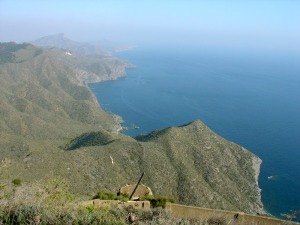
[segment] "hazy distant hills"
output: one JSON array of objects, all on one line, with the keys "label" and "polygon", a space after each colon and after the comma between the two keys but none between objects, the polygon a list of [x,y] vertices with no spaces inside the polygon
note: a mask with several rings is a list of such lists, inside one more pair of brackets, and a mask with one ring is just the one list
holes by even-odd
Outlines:
[{"label": "hazy distant hills", "polygon": [[46,48],[50,48],[54,47],[67,50],[69,51],[78,53],[84,55],[110,55],[110,52],[107,51],[93,44],[87,43],[83,43],[77,42],[67,38],[63,33],[58,33],[60,34],[51,35],[43,37],[31,42],[33,45]]},{"label": "hazy distant hills", "polygon": [[111,55],[112,52],[116,52],[130,49],[134,47],[133,45],[124,44],[110,41],[106,40],[89,42],[87,43],[83,43],[75,41],[72,40],[66,37],[64,33],[58,33],[60,34],[56,34],[43,37],[39,38],[36,40],[29,42],[34,45],[45,48],[57,48],[69,51],[72,53],[77,53],[81,55],[98,55],[107,56]]},{"label": "hazy distant hills", "polygon": [[[78,79],[82,82],[99,82],[105,80],[113,80],[125,75],[125,68],[132,67],[134,66],[127,62],[112,56],[111,55],[110,51],[106,50],[105,51],[103,47],[99,47],[99,44],[83,43],[77,42],[70,39],[66,38],[64,34],[57,34],[39,38],[31,44],[38,46],[45,48],[50,49],[49,53],[56,58],[66,65],[74,69],[76,73]],[[115,50],[120,49],[117,46]],[[108,49],[112,49],[111,45]],[[63,50],[64,54],[61,54]]]},{"label": "hazy distant hills", "polygon": [[23,182],[31,182],[35,180],[42,180],[55,176],[62,176],[69,180],[75,193],[92,195],[100,190],[117,191],[119,187],[135,182],[142,172],[146,173],[143,183],[151,187],[154,193],[175,198],[180,203],[220,209],[237,210],[254,213],[261,212],[262,206],[257,181],[260,159],[240,146],[222,139],[199,121],[180,127],[172,127],[134,138],[114,132],[120,128],[120,120],[117,116],[104,112],[99,106],[90,90],[85,86],[85,82],[92,82],[115,78],[124,75],[125,68],[132,66],[129,63],[108,55],[89,55],[72,52],[62,45],[63,49],[55,48],[42,49],[29,44],[1,43],[0,80],[0,182],[5,183],[19,177]]}]

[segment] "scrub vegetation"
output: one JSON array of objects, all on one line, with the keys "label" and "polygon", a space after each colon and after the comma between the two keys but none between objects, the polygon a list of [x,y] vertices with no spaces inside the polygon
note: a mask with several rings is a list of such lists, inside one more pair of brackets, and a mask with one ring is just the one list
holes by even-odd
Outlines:
[{"label": "scrub vegetation", "polygon": [[[217,225],[235,224],[222,218],[213,217],[206,220],[196,219],[180,219],[172,217],[168,212],[161,207],[157,207],[147,210],[135,209],[131,207],[120,209],[107,207],[99,208],[92,206],[81,206],[80,203],[83,198],[71,192],[70,187],[65,179],[58,177],[42,183],[35,183],[18,187],[12,185],[8,185],[2,189],[0,196],[0,224],[13,225],[25,225],[29,224],[33,225],[48,224],[110,224],[112,225],[119,224],[181,224]],[[108,193],[102,193],[99,195],[110,198],[115,197]]]}]

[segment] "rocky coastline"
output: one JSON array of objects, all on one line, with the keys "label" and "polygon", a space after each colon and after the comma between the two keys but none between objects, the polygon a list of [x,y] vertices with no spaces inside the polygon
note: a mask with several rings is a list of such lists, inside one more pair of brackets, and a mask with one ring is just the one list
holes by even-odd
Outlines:
[{"label": "rocky coastline", "polygon": [[[111,73],[96,73],[86,70],[79,68],[75,68],[74,71],[79,82],[79,85],[87,87],[90,91],[93,97],[95,104],[97,104],[101,109],[101,107],[96,97],[92,91],[89,87],[88,84],[102,82],[110,80],[116,80],[127,75],[126,73],[126,69],[130,68],[134,68],[136,66],[126,61],[120,60],[118,61],[122,62],[116,65],[114,65],[111,69]],[[117,133],[121,132],[125,128],[121,125],[125,122],[124,121],[120,115],[113,114],[113,116],[115,123],[112,125],[111,130],[112,132]]]},{"label": "rocky coastline", "polygon": [[254,155],[252,158],[253,169],[255,173],[255,180],[257,191],[257,202],[261,202],[260,203],[262,206],[257,209],[258,213],[262,215],[263,215],[268,213],[263,209],[263,204],[261,200],[261,189],[259,188],[258,179],[260,173],[260,169],[262,162],[262,160],[258,157]]}]

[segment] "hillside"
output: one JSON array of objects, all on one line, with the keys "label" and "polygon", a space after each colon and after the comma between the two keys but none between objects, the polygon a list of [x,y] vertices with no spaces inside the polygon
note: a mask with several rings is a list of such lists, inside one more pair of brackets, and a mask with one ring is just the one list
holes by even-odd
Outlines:
[{"label": "hillside", "polygon": [[54,57],[51,51],[39,49],[29,44],[25,45],[23,44],[23,48],[14,52],[14,63],[9,62],[0,64],[1,84],[1,112],[2,118],[6,118],[1,124],[1,130],[11,134],[21,135],[25,137],[46,138],[58,137],[64,136],[68,137],[71,133],[78,133],[76,130],[84,131],[100,127],[111,130],[116,123],[114,116],[108,114],[99,109],[91,92],[87,87],[81,85],[82,81],[78,79],[77,74],[74,68],[63,63],[60,57],[69,57],[61,51],[55,50],[56,54],[61,56],[59,57]]},{"label": "hillside", "polygon": [[[65,52],[57,49],[53,50],[47,50],[41,49],[29,44],[3,43],[0,46],[2,58],[0,65],[0,102],[1,106],[0,111],[1,119],[0,126],[1,168],[15,163],[19,166],[18,160],[31,155],[36,152],[42,152],[47,154],[53,150],[57,150],[59,146],[63,146],[69,139],[84,132],[101,129],[115,131],[121,128],[120,124],[121,120],[119,117],[105,112],[100,109],[94,97],[89,89],[82,85],[82,80],[79,79],[75,68],[63,63],[62,58],[67,56]],[[107,76],[104,72],[103,76]]]},{"label": "hillside", "polygon": [[[190,205],[196,205],[204,207],[246,211],[251,212],[261,212],[261,206],[259,190],[257,184],[258,170],[261,162],[259,158],[240,146],[224,139],[214,133],[200,121],[196,119],[193,123],[180,127],[171,127],[134,139],[124,136],[114,137],[104,133],[90,134],[90,138],[85,141],[86,134],[74,140],[68,147],[73,150],[71,154],[81,154],[85,152],[92,155],[96,159],[101,157],[101,161],[91,159],[91,164],[96,171],[89,173],[96,180],[103,180],[98,185],[104,189],[108,189],[112,187],[120,187],[130,180],[134,181],[143,171],[147,172],[143,181],[152,188],[153,192],[176,198],[178,202]],[[110,179],[112,177],[119,177],[116,181]],[[107,175],[102,175],[103,171]]]},{"label": "hillside", "polygon": [[124,75],[125,68],[131,65],[126,62],[109,56],[94,57],[77,54],[66,54],[67,50],[53,49],[41,49],[29,44],[1,43],[0,50],[6,50],[8,56],[0,64],[0,119],[0,151],[1,155],[0,168],[0,183],[10,182],[15,178],[20,178],[24,183],[60,176],[68,179],[74,192],[81,194],[92,195],[100,190],[116,191],[127,183],[134,183],[142,172],[146,173],[143,182],[152,189],[154,193],[175,198],[180,203],[205,207],[257,213],[263,212],[257,180],[261,159],[238,145],[221,138],[198,120],[181,127],[172,127],[133,138],[114,132],[120,128],[120,119],[101,110],[90,90],[85,85],[88,79],[77,71],[82,70],[86,74],[93,74],[100,79],[115,79],[108,71],[100,68],[115,68],[115,74]]}]

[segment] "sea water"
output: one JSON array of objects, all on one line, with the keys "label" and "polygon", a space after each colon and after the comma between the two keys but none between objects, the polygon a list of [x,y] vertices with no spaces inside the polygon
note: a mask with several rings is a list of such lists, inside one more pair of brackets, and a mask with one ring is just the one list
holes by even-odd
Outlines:
[{"label": "sea water", "polygon": [[119,52],[117,56],[135,64],[137,68],[127,69],[127,76],[116,81],[108,81],[90,85],[100,104],[103,109],[119,115],[125,120],[124,125],[129,129],[124,132],[131,136],[148,133],[156,129],[185,124],[197,119],[201,120],[214,131],[226,139],[240,144],[260,157],[263,161],[259,178],[259,185],[262,190],[262,199],[265,210],[276,216],[280,216],[280,213],[288,213],[292,210],[300,210],[300,72],[299,55],[286,53],[263,53],[249,52],[211,51],[199,49],[189,49],[137,48],[130,51]]}]

